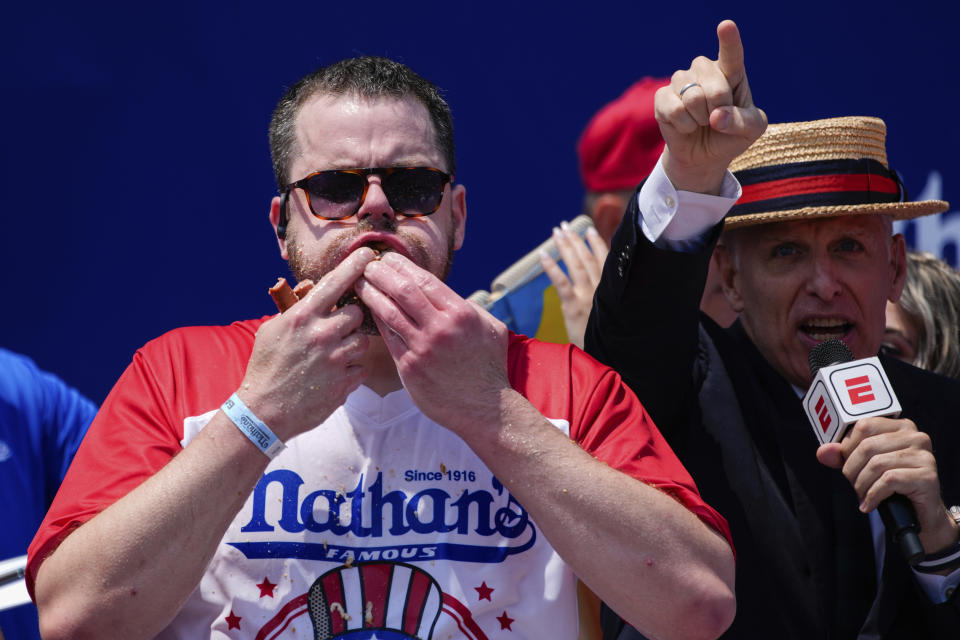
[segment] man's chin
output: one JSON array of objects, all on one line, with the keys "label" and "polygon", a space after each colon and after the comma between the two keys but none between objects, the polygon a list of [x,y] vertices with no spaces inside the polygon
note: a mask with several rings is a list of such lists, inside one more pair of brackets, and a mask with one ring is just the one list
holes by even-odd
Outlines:
[{"label": "man's chin", "polygon": [[380,331],[374,320],[371,312],[367,306],[360,301],[361,310],[363,311],[363,320],[357,330],[359,333],[374,336],[380,336]]},{"label": "man's chin", "polygon": [[349,291],[342,296],[338,301],[337,308],[340,308],[346,305],[357,305],[363,313],[363,318],[361,324],[357,330],[360,333],[368,335],[376,336],[380,335],[379,329],[376,324],[373,318],[372,313],[367,305],[361,301],[353,291]]}]

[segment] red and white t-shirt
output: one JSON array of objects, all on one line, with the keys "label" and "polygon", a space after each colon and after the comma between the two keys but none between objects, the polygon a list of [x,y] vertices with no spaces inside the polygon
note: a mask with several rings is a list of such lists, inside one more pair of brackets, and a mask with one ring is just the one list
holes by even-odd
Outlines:
[{"label": "red and white t-shirt", "polygon": [[[225,533],[201,582],[161,638],[359,638],[488,639],[509,630],[514,638],[577,638],[579,628],[577,580],[520,504],[462,440],[421,413],[404,389],[382,397],[362,386],[321,425],[288,441],[287,448],[268,465],[261,479]],[[30,550],[29,586],[41,561],[75,525],[85,522],[155,473],[194,438],[240,383],[262,318],[222,327],[191,327],[170,332],[140,349],[99,412]],[[556,426],[608,465],[664,490],[729,539],[726,522],[702,501],[693,483],[634,396],[615,373],[572,346],[543,343],[513,335],[507,360],[511,384]]]}]

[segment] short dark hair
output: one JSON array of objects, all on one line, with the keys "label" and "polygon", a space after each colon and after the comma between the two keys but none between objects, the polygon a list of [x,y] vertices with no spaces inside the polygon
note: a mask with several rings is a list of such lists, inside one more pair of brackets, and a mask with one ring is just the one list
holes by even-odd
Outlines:
[{"label": "short dark hair", "polygon": [[286,91],[274,110],[269,127],[269,137],[273,167],[278,187],[281,191],[290,181],[288,170],[295,151],[295,122],[300,109],[307,100],[319,93],[335,96],[350,95],[373,99],[387,97],[401,99],[411,95],[426,107],[432,123],[437,146],[448,166],[440,168],[455,175],[455,163],[452,116],[449,106],[441,96],[435,85],[421,77],[405,65],[382,57],[365,56],[346,59],[316,70],[305,76]]}]

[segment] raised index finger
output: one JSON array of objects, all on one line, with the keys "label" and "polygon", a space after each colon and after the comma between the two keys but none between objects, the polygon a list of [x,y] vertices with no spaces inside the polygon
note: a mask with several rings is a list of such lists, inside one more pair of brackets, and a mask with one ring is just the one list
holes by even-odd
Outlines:
[{"label": "raised index finger", "polygon": [[737,26],[732,20],[724,20],[717,26],[717,33],[719,45],[718,65],[733,89],[743,80],[745,75],[743,46]]},{"label": "raised index finger", "polygon": [[315,284],[305,299],[309,304],[318,306],[328,312],[354,284],[363,273],[365,266],[376,257],[376,253],[370,247],[361,247],[349,255],[331,271],[321,278],[319,282]]}]

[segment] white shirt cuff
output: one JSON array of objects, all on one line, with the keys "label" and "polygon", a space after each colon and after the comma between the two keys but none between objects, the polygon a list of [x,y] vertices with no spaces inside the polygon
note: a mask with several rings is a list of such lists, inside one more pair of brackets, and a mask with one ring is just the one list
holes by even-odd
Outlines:
[{"label": "white shirt cuff", "polygon": [[946,576],[935,574],[930,574],[912,571],[920,586],[932,603],[938,604],[947,601],[953,594],[960,582],[960,567]]},{"label": "white shirt cuff", "polygon": [[[720,222],[741,195],[741,185],[731,173],[727,170],[719,196],[676,190],[662,169],[662,155],[638,194],[641,230],[647,238],[657,246],[672,249],[683,249],[699,245],[706,232]],[[682,215],[676,215],[682,206]]]},{"label": "white shirt cuff", "polygon": [[[960,581],[960,569],[957,569],[946,576],[912,571],[923,591],[932,603],[937,604],[945,602],[952,596]],[[877,577],[879,583],[882,572],[882,564],[885,553],[884,549],[886,540],[885,531],[878,511],[873,509],[869,514],[870,523],[876,555]]]}]

